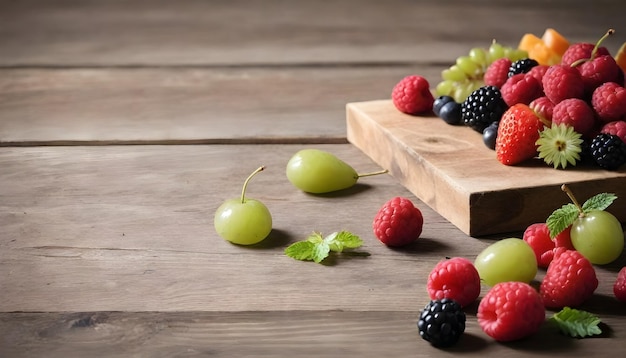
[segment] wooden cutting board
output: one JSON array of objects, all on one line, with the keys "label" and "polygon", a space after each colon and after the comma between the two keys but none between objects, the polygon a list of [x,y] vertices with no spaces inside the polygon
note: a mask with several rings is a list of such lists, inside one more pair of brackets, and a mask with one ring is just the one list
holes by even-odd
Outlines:
[{"label": "wooden cutting board", "polygon": [[568,184],[580,202],[600,192],[613,192],[619,197],[607,210],[614,214],[621,222],[626,222],[626,168],[613,172],[600,169],[596,167],[579,165],[558,170],[537,159],[518,166],[506,166],[499,163],[495,157],[495,153],[484,145],[480,134],[465,126],[451,126],[435,116],[420,117],[407,115],[398,111],[390,100],[347,103],[347,139],[382,167],[387,169],[397,180],[420,199],[468,235],[473,236],[519,232],[532,223],[545,221],[552,211],[571,201],[560,188],[562,184]]}]

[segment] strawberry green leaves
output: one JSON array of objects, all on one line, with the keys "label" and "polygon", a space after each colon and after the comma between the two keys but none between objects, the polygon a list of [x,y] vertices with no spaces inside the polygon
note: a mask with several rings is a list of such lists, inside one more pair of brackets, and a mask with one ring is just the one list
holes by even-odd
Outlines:
[{"label": "strawberry green leaves", "polygon": [[602,332],[599,326],[601,320],[596,316],[588,312],[574,309],[565,306],[562,310],[554,314],[550,319],[551,322],[555,323],[561,332],[569,336],[576,338],[582,338],[601,334]]},{"label": "strawberry green leaves", "polygon": [[363,242],[358,236],[347,231],[333,232],[324,238],[321,233],[313,232],[307,239],[293,243],[284,250],[286,255],[297,260],[306,261],[313,261],[320,264],[325,258],[329,256],[331,252],[340,253],[347,249],[352,249],[360,247]]}]

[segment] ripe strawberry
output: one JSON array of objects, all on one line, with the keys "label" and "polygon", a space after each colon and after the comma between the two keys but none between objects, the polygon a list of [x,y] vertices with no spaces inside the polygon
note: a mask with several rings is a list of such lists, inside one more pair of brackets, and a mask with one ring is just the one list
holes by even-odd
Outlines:
[{"label": "ripe strawberry", "polygon": [[556,104],[568,98],[583,98],[585,89],[583,81],[579,71],[575,68],[563,65],[552,65],[546,72],[543,77],[542,82],[545,95],[554,103]]},{"label": "ripe strawberry", "polygon": [[536,142],[539,137],[539,132],[545,127],[536,113],[528,105],[519,103],[512,106],[503,114],[498,127],[498,131],[495,149],[498,161],[506,165],[515,165],[532,158],[537,155],[537,147]]},{"label": "ripe strawberry", "polygon": [[591,99],[591,104],[601,122],[605,123],[618,120],[626,114],[626,88],[614,82],[607,82],[597,87],[593,92]]},{"label": "ripe strawberry", "polygon": [[397,247],[407,245],[418,239],[421,234],[423,225],[423,217],[421,212],[408,198],[400,197],[394,197],[384,204],[377,213],[373,221],[373,230],[375,235],[383,244],[393,247]]},{"label": "ripe strawberry", "polygon": [[562,123],[569,126],[573,127],[575,131],[579,133],[584,137],[589,137],[595,124],[595,116],[593,111],[589,105],[584,100],[577,98],[568,98],[558,103],[554,106],[552,118],[552,123],[557,125]]},{"label": "ripe strawberry", "polygon": [[431,92],[429,82],[423,77],[414,75],[410,75],[405,77],[395,85],[392,91],[392,100],[397,109],[403,113],[412,114],[417,114],[424,113],[431,110],[434,101],[434,97]]},{"label": "ripe strawberry", "polygon": [[626,302],[626,267],[622,267],[622,268],[619,272],[616,280],[613,287],[613,291],[615,296],[618,300],[622,302]]},{"label": "ripe strawberry", "polygon": [[501,91],[502,97],[507,105],[511,106],[518,103],[530,104],[535,99],[543,95],[542,84],[534,77],[524,73],[520,73],[509,77],[505,83],[501,87]]},{"label": "ripe strawberry", "polygon": [[541,298],[537,291],[527,283],[510,281],[499,283],[493,286],[482,299],[478,308],[477,317],[479,325],[486,334],[498,341],[504,342],[521,339],[537,332],[545,320],[545,309]]},{"label": "ripe strawberry", "polygon": [[598,281],[593,265],[581,254],[575,250],[557,249],[553,260],[547,269],[546,274],[540,286],[540,294],[546,307],[551,308],[575,307],[580,305],[591,297],[598,286]]},{"label": "ripe strawberry", "polygon": [[492,62],[487,69],[483,77],[485,85],[489,86],[493,86],[501,88],[503,84],[507,81],[509,69],[512,63],[510,59],[503,57]]},{"label": "ripe strawberry", "polygon": [[624,143],[626,143],[626,121],[622,120],[620,121],[615,121],[604,124],[601,129],[601,133],[616,135],[621,138]]},{"label": "ripe strawberry", "polygon": [[428,276],[427,289],[429,295],[432,300],[439,300],[445,298],[453,299],[462,307],[469,305],[477,299],[480,293],[481,287],[480,277],[477,270],[471,261],[462,257],[456,257],[443,260],[437,263]]}]

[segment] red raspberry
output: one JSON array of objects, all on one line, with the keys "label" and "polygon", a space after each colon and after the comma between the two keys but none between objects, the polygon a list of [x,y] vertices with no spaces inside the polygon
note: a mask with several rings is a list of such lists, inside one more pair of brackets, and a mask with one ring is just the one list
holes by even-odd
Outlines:
[{"label": "red raspberry", "polygon": [[438,263],[429,274],[427,284],[427,290],[431,299],[436,300],[446,298],[455,300],[462,307],[469,305],[477,299],[480,293],[481,285],[479,274],[477,270],[471,261],[462,257],[454,257],[454,258],[443,260]]},{"label": "red raspberry", "polygon": [[539,65],[532,67],[527,73],[527,75],[535,77],[540,83],[543,90],[543,85],[542,81],[544,76],[546,72],[550,66],[546,65]]},{"label": "red raspberry", "polygon": [[[591,43],[576,43],[569,46],[567,50],[563,54],[561,60],[561,64],[568,66],[571,66],[575,62],[582,59],[589,59],[591,56],[593,50],[596,45]],[[610,55],[610,54],[607,48],[602,46],[597,48],[596,56]]]},{"label": "red raspberry", "polygon": [[506,58],[501,58],[494,61],[490,64],[485,73],[483,78],[485,85],[489,86],[493,86],[501,88],[503,84],[507,81],[509,69],[513,61],[505,57]]},{"label": "red raspberry", "polygon": [[504,342],[521,339],[537,332],[545,320],[545,309],[539,293],[529,284],[521,282],[502,282],[493,286],[482,299],[478,308],[477,317],[479,325],[486,334],[498,341]]},{"label": "red raspberry", "polygon": [[546,223],[535,223],[527,227],[523,234],[523,240],[529,244],[533,250],[537,259],[538,267],[547,268],[553,258],[553,254],[555,246],[555,242],[551,238]]},{"label": "red raspberry", "polygon": [[609,82],[601,85],[593,91],[591,99],[591,105],[597,114],[600,121],[605,123],[618,120],[626,114],[626,89],[618,84],[613,82]]},{"label": "red raspberry", "polygon": [[502,85],[501,90],[502,97],[509,107],[518,103],[529,104],[535,99],[543,95],[542,87],[535,77],[520,73],[508,78],[506,82]]},{"label": "red raspberry", "polygon": [[545,307],[552,308],[575,307],[580,305],[591,297],[598,286],[598,281],[593,265],[581,254],[575,250],[557,249],[553,261],[549,266],[543,279],[540,286],[540,291]]},{"label": "red raspberry", "polygon": [[626,121],[622,120],[620,121],[615,121],[604,124],[600,132],[605,133],[619,136],[625,144],[626,142]]},{"label": "red raspberry", "polygon": [[404,78],[395,85],[392,91],[392,99],[394,104],[399,111],[409,114],[420,114],[432,110],[434,98],[431,92],[429,83],[424,77],[413,75],[409,75]]},{"label": "red raspberry", "polygon": [[548,68],[542,80],[543,87],[545,95],[554,103],[556,104],[565,99],[572,98],[582,98],[584,94],[584,85],[579,71],[575,68],[563,65],[553,65]]},{"label": "red raspberry", "polygon": [[552,120],[554,105],[546,96],[542,96],[530,102],[529,107],[534,111],[541,117],[545,119],[549,122],[553,121]]},{"label": "red raspberry", "polygon": [[622,302],[626,302],[626,267],[622,267],[622,268],[619,272],[616,280],[613,287],[613,291],[615,296],[618,300]]},{"label": "red raspberry", "polygon": [[620,79],[620,74],[621,70],[613,57],[609,55],[602,56],[596,56],[594,59],[584,62],[576,67],[579,71],[581,75],[585,89],[585,93],[589,94],[593,93],[595,89],[604,83],[609,82],[618,82]]},{"label": "red raspberry", "polygon": [[373,230],[375,235],[383,244],[393,247],[397,247],[407,245],[418,239],[421,234],[423,226],[423,217],[421,212],[408,198],[400,197],[394,197],[384,204],[380,209],[376,215],[373,222]]},{"label": "red raspberry", "polygon": [[[562,248],[568,250],[575,250],[575,249],[571,241],[571,235],[570,237],[571,230],[571,226],[569,226],[562,232],[557,235],[553,238],[555,243],[555,249]],[[555,252],[552,257],[556,256]]]},{"label": "red raspberry", "polygon": [[595,124],[595,115],[591,107],[584,100],[576,98],[570,98],[562,101],[555,105],[553,110],[552,123],[557,125],[562,123],[573,127],[575,131],[579,133],[584,137],[588,137],[590,134]]}]

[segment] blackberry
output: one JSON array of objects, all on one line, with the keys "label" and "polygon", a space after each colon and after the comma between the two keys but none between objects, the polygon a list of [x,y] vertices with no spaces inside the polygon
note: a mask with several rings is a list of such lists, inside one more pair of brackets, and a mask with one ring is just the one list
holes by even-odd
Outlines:
[{"label": "blackberry", "polygon": [[502,97],[500,90],[494,86],[483,86],[471,93],[461,105],[461,116],[463,123],[478,132],[482,134],[483,130],[493,122],[499,122],[501,117],[508,107]]},{"label": "blackberry", "polygon": [[536,66],[539,64],[536,60],[528,58],[524,58],[526,59],[521,59],[516,61],[512,63],[509,69],[508,76],[509,77],[511,77],[517,74],[523,73],[527,73],[531,68]]},{"label": "blackberry", "polygon": [[451,299],[445,298],[440,300],[431,300],[425,307],[421,313],[417,324],[420,336],[425,340],[430,342],[434,347],[448,347],[454,345],[459,339],[465,330],[466,316],[461,307],[457,302]]},{"label": "blackberry", "polygon": [[606,170],[616,170],[624,164],[626,163],[626,143],[623,142],[619,136],[605,133],[600,133],[593,138],[590,145],[590,150],[592,158],[594,159],[597,165]]}]

